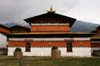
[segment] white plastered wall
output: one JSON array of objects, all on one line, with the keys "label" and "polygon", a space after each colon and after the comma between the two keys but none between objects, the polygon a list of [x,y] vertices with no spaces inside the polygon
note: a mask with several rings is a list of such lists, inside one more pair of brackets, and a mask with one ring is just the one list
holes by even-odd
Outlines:
[{"label": "white plastered wall", "polygon": [[[60,51],[61,49],[61,56],[68,57],[66,56],[71,56],[76,57],[74,56],[85,57],[91,57],[91,49],[89,46],[88,48],[82,47],[76,47],[78,48],[74,47],[71,49],[74,51],[70,52],[67,52],[67,48],[65,47],[58,47]],[[25,52],[25,47],[20,47],[22,50],[24,56],[51,56],[51,47],[31,47],[31,52]],[[14,51],[16,47],[9,47],[8,50],[8,56],[13,56]]]},{"label": "white plastered wall", "polygon": [[91,48],[89,46],[88,48],[84,47],[76,47],[78,48],[73,47],[72,50],[72,52],[67,52],[67,48],[59,48],[61,51],[61,55],[67,57],[67,56],[71,56],[76,57],[76,56],[83,57],[91,57]]}]

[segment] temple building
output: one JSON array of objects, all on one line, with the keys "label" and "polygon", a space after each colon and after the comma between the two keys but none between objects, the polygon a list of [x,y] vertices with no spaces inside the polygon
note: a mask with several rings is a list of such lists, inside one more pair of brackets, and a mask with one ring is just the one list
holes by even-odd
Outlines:
[{"label": "temple building", "polygon": [[[51,50],[52,46],[57,46],[60,51],[61,49],[61,56],[65,56],[65,57],[69,56],[73,56],[73,57],[77,56],[84,57],[91,57],[92,55],[93,50],[91,49],[93,48],[97,48],[95,46],[93,47],[92,43],[90,42],[93,42],[91,38],[93,38],[92,36],[96,35],[94,34],[96,33],[91,33],[75,32],[70,32],[70,29],[73,25],[76,20],[75,18],[70,17],[59,14],[58,14],[54,11],[53,10],[51,6],[50,11],[46,11],[48,12],[46,13],[32,17],[25,19],[23,20],[30,24],[31,28],[29,29],[25,28],[26,27],[20,27],[23,28],[22,31],[21,29],[18,33],[18,31],[13,31],[7,34],[6,34],[8,42],[8,56],[13,56],[13,52],[14,52],[16,47],[20,47],[22,50],[24,56],[51,56]],[[27,29],[27,30],[23,32],[23,30],[24,29]],[[15,30],[13,28],[13,27],[11,29]]]},{"label": "temple building", "polygon": [[97,29],[95,30],[94,30],[90,33],[95,33],[91,38],[91,46],[92,52],[93,54],[93,50],[100,50],[100,26],[99,26],[95,28]]},{"label": "temple building", "polygon": [[26,33],[30,32],[30,28],[24,27],[24,25],[22,26],[16,25],[9,28],[10,29],[10,33]]}]

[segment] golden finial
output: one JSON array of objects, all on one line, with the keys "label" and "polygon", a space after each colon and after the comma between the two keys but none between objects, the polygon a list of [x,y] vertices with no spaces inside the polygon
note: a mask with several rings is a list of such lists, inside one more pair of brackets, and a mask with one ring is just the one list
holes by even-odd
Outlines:
[{"label": "golden finial", "polygon": [[52,12],[52,5],[50,9]]},{"label": "golden finial", "polygon": [[24,28],[24,24],[23,22],[23,26]]},{"label": "golden finial", "polygon": [[56,13],[54,12],[57,10],[53,11],[52,6],[51,6],[50,10],[46,12],[52,12]]}]

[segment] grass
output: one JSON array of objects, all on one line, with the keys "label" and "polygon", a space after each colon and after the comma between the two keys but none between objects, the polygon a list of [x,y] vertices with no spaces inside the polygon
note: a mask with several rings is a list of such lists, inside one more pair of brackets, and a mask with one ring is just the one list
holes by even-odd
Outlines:
[{"label": "grass", "polygon": [[[97,57],[93,58],[69,58],[65,57],[67,58],[62,58],[59,60],[51,60],[51,58],[49,57],[26,57],[27,63],[31,66],[100,66],[100,58]],[[1,56],[0,57],[0,66],[19,66],[19,64],[18,60],[13,59],[13,57]]]}]

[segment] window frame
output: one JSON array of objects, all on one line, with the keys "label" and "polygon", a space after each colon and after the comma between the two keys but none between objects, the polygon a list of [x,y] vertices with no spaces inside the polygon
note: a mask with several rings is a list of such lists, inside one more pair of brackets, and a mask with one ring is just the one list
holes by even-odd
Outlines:
[{"label": "window frame", "polygon": [[72,42],[68,42],[67,45],[67,52],[73,52],[72,49]]},{"label": "window frame", "polygon": [[[26,42],[25,52],[31,52],[31,42]],[[28,49],[28,45],[29,43],[29,47]]]}]

